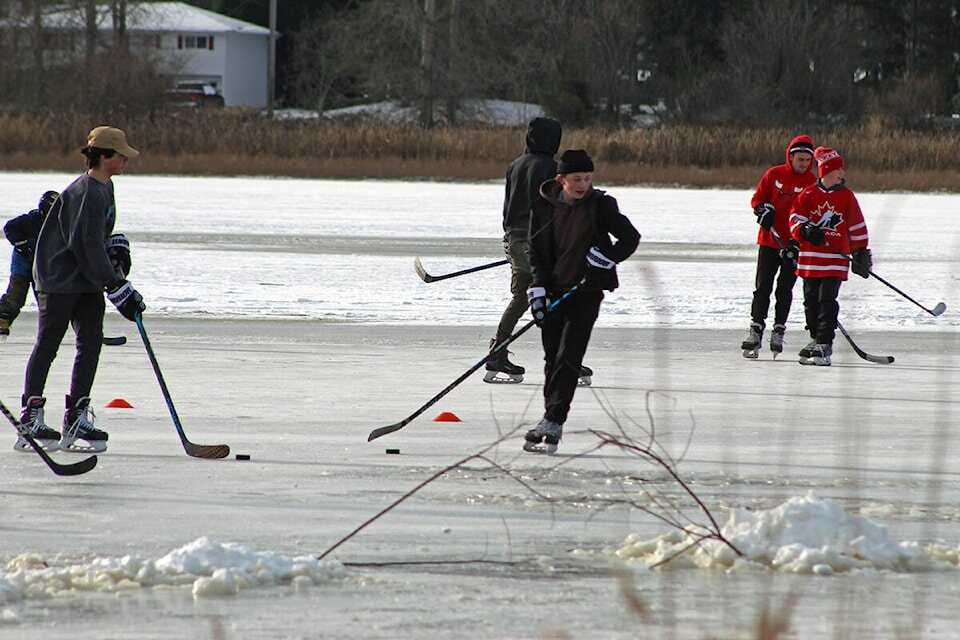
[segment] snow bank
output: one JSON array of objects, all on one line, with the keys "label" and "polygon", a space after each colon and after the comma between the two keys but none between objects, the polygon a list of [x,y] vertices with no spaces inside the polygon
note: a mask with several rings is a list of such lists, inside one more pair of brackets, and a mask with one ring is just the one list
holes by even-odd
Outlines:
[{"label": "snow bank", "polygon": [[[542,106],[537,104],[513,101],[490,99],[468,99],[462,101],[457,115],[459,120],[477,122],[499,126],[525,126],[531,118],[544,116],[545,112]],[[418,109],[402,105],[393,101],[380,102],[323,111],[323,117],[332,119],[358,117],[368,118],[391,122],[415,122],[418,117]],[[275,111],[275,116],[287,119],[317,117],[316,112],[307,112],[300,110],[288,110],[278,115]],[[436,115],[442,122],[445,118],[445,112],[441,107]]]},{"label": "snow bank", "polygon": [[[822,575],[866,569],[902,572],[919,572],[957,569],[960,565],[960,548],[934,544],[922,546],[915,542],[896,542],[890,539],[885,527],[861,516],[848,514],[838,504],[808,495],[804,497],[794,497],[774,509],[758,511],[737,510],[722,529],[723,535],[745,555],[741,559],[725,544],[711,540],[694,547],[662,566],[666,568],[692,568],[738,570],[753,570],[763,567],[783,572]],[[647,541],[631,533],[615,553],[618,557],[651,566],[679,552],[692,543],[693,537],[675,529]]]},{"label": "snow bank", "polygon": [[253,551],[240,544],[220,543],[202,537],[155,560],[129,555],[119,558],[99,557],[85,563],[57,566],[38,554],[26,553],[14,557],[0,574],[0,603],[36,598],[56,597],[74,592],[112,592],[161,586],[185,587],[191,586],[194,597],[225,596],[234,595],[245,589],[291,584],[297,590],[343,578],[346,572],[338,561],[319,561],[311,556],[289,557],[274,551]]}]

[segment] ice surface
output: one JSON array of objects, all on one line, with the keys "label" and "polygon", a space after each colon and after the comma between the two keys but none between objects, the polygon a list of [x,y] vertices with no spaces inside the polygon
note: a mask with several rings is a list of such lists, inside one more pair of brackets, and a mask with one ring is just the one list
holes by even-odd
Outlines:
[{"label": "ice surface", "polygon": [[[133,244],[134,267],[131,278],[154,315],[304,318],[321,320],[402,324],[497,323],[504,303],[509,276],[506,266],[428,285],[413,276],[413,256],[421,255],[428,273],[444,273],[501,259],[502,184],[167,177],[129,175],[117,178],[118,230],[127,233]],[[678,326],[742,328],[747,324],[756,260],[756,224],[748,206],[749,192],[738,190],[698,190],[616,187],[609,189],[644,236],[636,256],[619,267],[622,288],[606,297],[598,326],[621,327]],[[951,311],[950,300],[960,278],[953,269],[959,236],[952,235],[958,195],[860,194],[869,226],[877,273],[931,308],[942,299],[949,305],[943,318],[931,317],[877,281],[852,276],[841,292],[841,316],[850,329],[919,328],[933,331],[960,326],[960,317]],[[34,208],[39,194],[49,188],[62,189],[73,177],[65,174],[7,174],[0,174],[0,186],[10,216]],[[803,329],[802,314],[794,312],[788,329]],[[0,242],[0,263],[7,264],[11,247]]]},{"label": "ice surface", "polygon": [[[938,545],[922,546],[915,542],[894,542],[888,535],[886,528],[862,516],[847,513],[840,505],[809,494],[803,497],[794,497],[775,508],[757,511],[735,510],[720,532],[730,545],[713,539],[695,545],[697,531],[685,534],[676,529],[652,539],[642,539],[631,534],[616,552],[617,557],[640,560],[648,565],[656,565],[688,549],[685,558],[662,565],[668,568],[688,566],[742,570],[741,562],[756,563],[778,571],[824,575],[855,570],[875,569],[902,572],[913,572],[956,569],[960,560],[960,547],[952,549]],[[729,545],[743,553],[742,559]]]}]

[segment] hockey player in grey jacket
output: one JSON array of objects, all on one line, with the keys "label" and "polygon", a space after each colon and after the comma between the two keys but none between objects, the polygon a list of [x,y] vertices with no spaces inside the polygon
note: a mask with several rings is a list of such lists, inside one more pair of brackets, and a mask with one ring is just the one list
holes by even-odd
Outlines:
[{"label": "hockey player in grey jacket", "polygon": [[[82,452],[105,451],[108,435],[94,426],[90,409],[90,393],[98,366],[103,331],[104,291],[123,316],[132,321],[145,308],[141,297],[125,278],[126,274],[114,267],[108,246],[116,216],[112,176],[122,173],[128,158],[135,158],[140,153],[128,145],[123,131],[106,126],[93,129],[82,152],[87,158],[88,170],[63,191],[44,222],[37,243],[33,272],[39,312],[37,338],[27,366],[22,402],[21,427],[48,450],[61,449]],[[43,415],[45,404],[44,390],[48,374],[68,325],[72,325],[76,334],[76,354],[72,374],[70,392],[67,396],[62,435],[45,424]],[[21,452],[29,450],[29,444],[21,436],[14,447]]]},{"label": "hockey player in grey jacket", "polygon": [[[525,152],[513,160],[506,172],[506,183],[503,211],[504,248],[511,265],[511,300],[503,313],[495,338],[491,340],[490,349],[507,339],[512,333],[517,323],[528,307],[525,292],[530,283],[531,275],[528,253],[528,239],[531,210],[540,199],[539,190],[541,183],[556,176],[556,164],[554,156],[559,148],[562,132],[561,124],[554,119],[538,117],[530,121],[526,135]],[[491,357],[486,366],[485,382],[522,382],[525,369],[509,361],[507,350],[501,350]]]}]

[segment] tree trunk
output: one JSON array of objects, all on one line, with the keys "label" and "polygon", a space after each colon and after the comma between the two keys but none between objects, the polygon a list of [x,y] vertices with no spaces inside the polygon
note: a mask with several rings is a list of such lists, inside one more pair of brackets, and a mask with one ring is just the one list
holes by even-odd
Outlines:
[{"label": "tree trunk", "polygon": [[129,38],[127,28],[127,0],[112,0],[111,7],[114,35],[114,48],[125,54],[129,54]]},{"label": "tree trunk", "polygon": [[96,0],[86,0],[85,7],[85,60],[88,67],[91,65],[96,52],[97,36],[97,9]]},{"label": "tree trunk", "polygon": [[32,8],[32,32],[35,92],[36,98],[40,105],[46,98],[46,94],[44,66],[44,47],[42,21],[41,0],[34,0]]},{"label": "tree trunk", "polygon": [[446,108],[448,124],[452,126],[456,123],[459,106],[460,83],[458,73],[458,61],[459,47],[458,36],[459,8],[460,0],[450,0],[449,35],[446,92]]},{"label": "tree trunk", "polygon": [[424,18],[422,27],[421,46],[421,90],[420,123],[423,128],[432,128],[434,122],[433,118],[434,100],[434,47],[436,16],[436,0],[424,0]]}]

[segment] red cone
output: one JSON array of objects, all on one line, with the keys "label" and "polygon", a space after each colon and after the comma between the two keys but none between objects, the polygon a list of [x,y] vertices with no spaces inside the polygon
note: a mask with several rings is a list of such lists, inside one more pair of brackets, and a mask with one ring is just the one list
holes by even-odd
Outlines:
[{"label": "red cone", "polygon": [[130,409],[135,408],[129,402],[122,398],[115,398],[109,402],[104,406],[107,408],[119,408]]},{"label": "red cone", "polygon": [[461,419],[457,415],[452,412],[445,411],[438,414],[433,420],[436,422],[461,422]]}]

